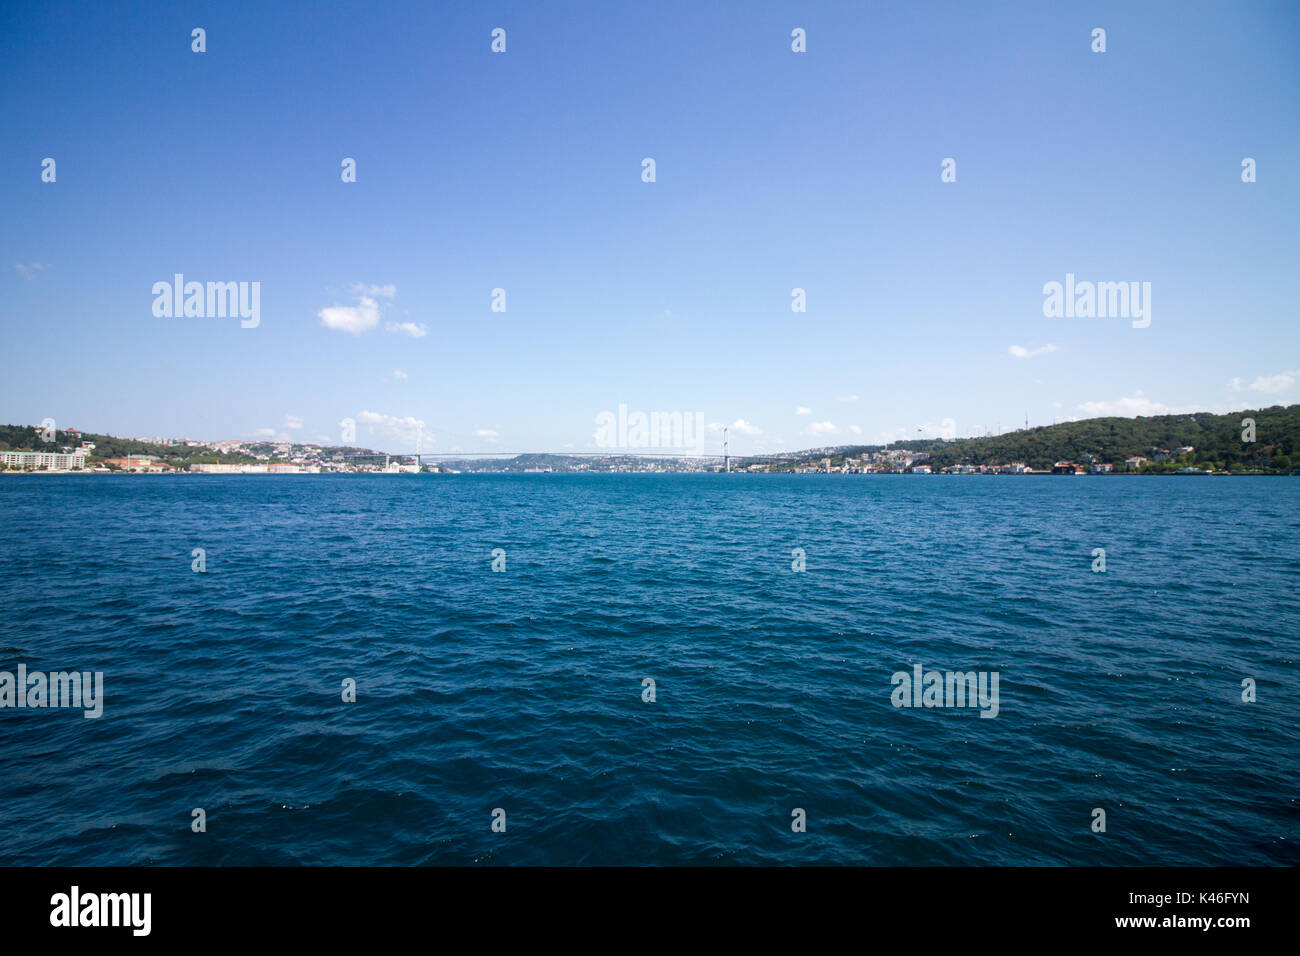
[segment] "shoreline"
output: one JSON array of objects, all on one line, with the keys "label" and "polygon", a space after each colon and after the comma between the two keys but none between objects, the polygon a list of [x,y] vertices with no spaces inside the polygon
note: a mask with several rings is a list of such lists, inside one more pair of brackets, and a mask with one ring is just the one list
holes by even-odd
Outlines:
[{"label": "shoreline", "polygon": [[816,472],[680,471],[524,471],[390,472],[374,471],[332,472],[300,472],[279,474],[271,472],[231,472],[208,474],[181,470],[165,471],[102,471],[90,469],[34,470],[0,471],[0,477],[47,476],[194,477],[220,478],[225,477],[274,477],[279,478],[360,477],[369,476],[388,477],[480,475],[689,475],[781,476],[864,478],[880,477],[973,478],[1083,477],[1087,478],[1218,477],[1295,477],[1295,472],[1252,472],[1204,471],[1193,473],[1122,472],[1061,474],[1048,471],[1012,473],[925,474],[881,472],[865,473]]}]

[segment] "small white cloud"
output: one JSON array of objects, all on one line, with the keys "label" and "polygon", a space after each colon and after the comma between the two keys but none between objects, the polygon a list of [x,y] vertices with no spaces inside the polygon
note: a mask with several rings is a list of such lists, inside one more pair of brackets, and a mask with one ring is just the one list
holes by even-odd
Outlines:
[{"label": "small white cloud", "polygon": [[303,420],[297,416],[287,415],[286,418],[284,427],[288,429],[297,430],[301,429],[303,426]]},{"label": "small white cloud", "polygon": [[1116,417],[1130,417],[1173,414],[1181,410],[1165,404],[1151,400],[1139,389],[1134,396],[1105,401],[1093,401],[1081,403],[1076,407],[1085,413],[1087,417],[1111,416]]},{"label": "small white cloud", "polygon": [[273,438],[277,433],[276,429],[267,427],[259,429],[254,433],[256,436],[266,438]]},{"label": "small white cloud", "polygon": [[392,373],[393,380],[405,380],[409,377],[407,373],[400,369],[394,369]]},{"label": "small white cloud", "polygon": [[1016,345],[1009,346],[1008,350],[1009,354],[1015,357],[1025,359],[1032,358],[1039,355],[1050,353],[1058,351],[1058,346],[1054,344],[1048,344],[1036,349],[1028,349],[1022,346]]},{"label": "small white cloud", "polygon": [[838,434],[839,428],[834,423],[827,421],[821,422],[811,422],[807,429],[807,434],[815,436],[822,436]]},{"label": "small white cloud", "polygon": [[1241,378],[1235,378],[1229,381],[1228,386],[1233,391],[1251,391],[1269,394],[1279,393],[1287,390],[1294,386],[1300,374],[1300,370],[1290,370],[1271,375],[1257,377],[1253,382],[1247,383]]},{"label": "small white cloud", "polygon": [[399,440],[412,448],[418,440],[424,447],[434,442],[434,436],[428,432],[423,421],[410,416],[398,417],[363,410],[355,417],[358,423],[367,426],[369,434]]},{"label": "small white cloud", "polygon": [[38,262],[34,262],[29,264],[17,263],[14,266],[15,271],[24,279],[31,280],[35,278],[37,273],[46,270],[48,265]]},{"label": "small white cloud", "polygon": [[352,287],[353,294],[359,297],[364,296],[372,297],[393,298],[396,293],[395,286],[391,284],[385,285],[369,285],[361,283],[355,283]]},{"label": "small white cloud", "polygon": [[811,408],[800,406],[795,409],[795,415],[811,415],[812,413]]},{"label": "small white cloud", "polygon": [[855,402],[859,400],[859,396],[855,394],[851,394],[849,395],[843,395],[838,397],[837,400],[841,402]]},{"label": "small white cloud", "polygon": [[850,431],[857,435],[861,435],[862,431],[861,426],[853,425],[849,427]]},{"label": "small white cloud", "polygon": [[916,434],[905,437],[936,437],[947,440],[952,440],[956,438],[957,428],[954,418],[945,418],[938,422],[929,422],[916,426]]},{"label": "small white cloud", "polygon": [[405,334],[413,338],[421,338],[427,335],[427,325],[423,323],[404,322],[400,323],[394,323],[390,322],[385,324],[385,330],[392,333],[398,333]]},{"label": "small white cloud", "polygon": [[325,327],[358,335],[375,327],[379,321],[379,306],[373,298],[362,296],[357,306],[333,306],[322,309],[317,315]]},{"label": "small white cloud", "polygon": [[499,433],[496,429],[482,428],[477,428],[474,433],[476,437],[492,442],[495,442],[499,437]]},{"label": "small white cloud", "polygon": [[761,434],[760,429],[742,418],[738,418],[730,427],[744,435],[756,435]]},{"label": "small white cloud", "polygon": [[[379,324],[381,309],[378,299],[392,300],[396,293],[396,286],[355,283],[350,289],[357,302],[354,306],[333,306],[322,309],[317,315],[325,327],[358,335],[374,328]],[[425,333],[423,327],[408,322],[397,326],[390,323],[385,327],[390,331],[402,331],[415,337],[422,337]]]}]

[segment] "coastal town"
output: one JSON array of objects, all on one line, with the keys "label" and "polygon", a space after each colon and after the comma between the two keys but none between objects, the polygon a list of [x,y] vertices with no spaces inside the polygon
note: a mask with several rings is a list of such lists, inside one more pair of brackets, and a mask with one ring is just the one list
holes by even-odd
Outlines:
[{"label": "coastal town", "polygon": [[[1035,469],[1022,462],[999,464],[952,464],[935,469],[929,462],[930,454],[888,449],[854,458],[845,456],[838,463],[830,456],[823,457],[817,465],[784,469],[798,473],[894,474],[943,474],[962,475],[979,474],[1018,475],[1041,474],[1103,475],[1119,472],[1141,472],[1149,461],[1186,460],[1195,452],[1195,446],[1181,446],[1174,450],[1151,449],[1151,457],[1137,456],[1126,458],[1118,468],[1115,463],[1099,461],[1090,455],[1083,461],[1058,460],[1049,468]],[[1207,470],[1187,465],[1174,472],[1181,474],[1209,474]],[[747,466],[745,470],[752,472],[772,470],[770,465],[755,463]]]},{"label": "coastal town", "polygon": [[[0,450],[0,472],[122,473],[139,474],[290,474],[359,473],[401,474],[440,470],[438,465],[421,465],[413,456],[393,456],[367,449],[337,448],[281,442],[256,442],[236,440],[201,441],[184,438],[132,438],[124,441],[152,450],[119,454],[97,454],[101,443],[73,428],[58,431],[58,440],[50,439],[48,450]],[[166,451],[177,452],[188,460],[179,462],[167,460]]]},{"label": "coastal town", "polygon": [[0,426],[0,474],[133,474],[246,475],[533,473],[708,473],[886,475],[1094,475],[1149,474],[1203,475],[1291,473],[1289,449],[1280,442],[1259,449],[1255,461],[1232,460],[1228,451],[1202,452],[1195,444],[1142,445],[1142,454],[1084,452],[1061,457],[1059,451],[1081,445],[1075,426],[1091,424],[1082,422],[977,438],[904,441],[886,445],[827,447],[775,455],[739,456],[679,455],[629,452],[454,455],[396,455],[367,448],[264,440],[201,440],[163,437],[119,438],[45,426]]}]

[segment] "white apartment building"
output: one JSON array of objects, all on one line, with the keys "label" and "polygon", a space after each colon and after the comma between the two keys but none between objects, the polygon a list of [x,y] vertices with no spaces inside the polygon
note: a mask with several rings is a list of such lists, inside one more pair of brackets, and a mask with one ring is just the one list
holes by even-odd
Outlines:
[{"label": "white apartment building", "polygon": [[24,470],[63,470],[84,469],[86,460],[86,449],[79,449],[71,453],[28,451],[0,451],[0,466],[7,468],[16,466]]}]

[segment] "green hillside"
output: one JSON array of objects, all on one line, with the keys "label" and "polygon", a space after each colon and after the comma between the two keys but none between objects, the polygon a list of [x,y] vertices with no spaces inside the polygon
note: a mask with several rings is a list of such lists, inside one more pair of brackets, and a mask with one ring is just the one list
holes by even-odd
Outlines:
[{"label": "green hillside", "polygon": [[[1179,447],[1192,446],[1195,452],[1160,462],[1148,461],[1143,470],[1151,472],[1172,471],[1189,465],[1231,471],[1289,471],[1300,449],[1300,404],[1216,415],[1203,413],[1129,418],[1098,418],[1015,431],[995,436],[950,441],[927,439],[891,443],[888,448],[928,453],[935,469],[955,464],[988,465],[1022,462],[1036,469],[1049,469],[1057,460],[1109,463],[1121,470],[1126,457],[1152,458],[1158,451],[1175,452]],[[828,456],[836,466],[845,458],[878,451],[887,446],[853,445],[780,457],[792,467],[815,464]],[[1255,442],[1243,441],[1243,422],[1247,417],[1255,420]],[[759,463],[766,459],[745,458],[739,464]]]}]

